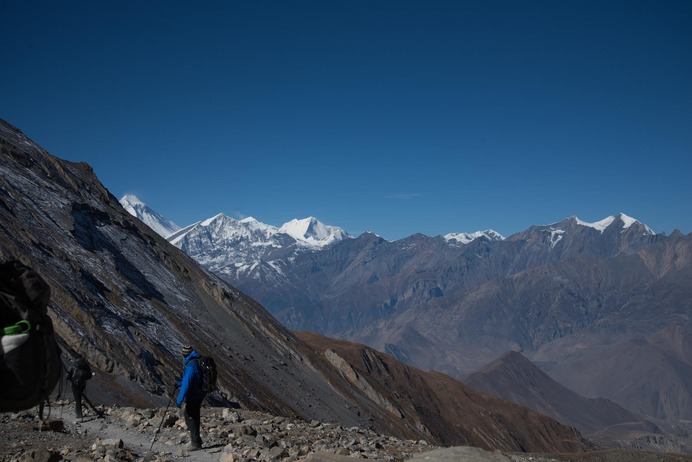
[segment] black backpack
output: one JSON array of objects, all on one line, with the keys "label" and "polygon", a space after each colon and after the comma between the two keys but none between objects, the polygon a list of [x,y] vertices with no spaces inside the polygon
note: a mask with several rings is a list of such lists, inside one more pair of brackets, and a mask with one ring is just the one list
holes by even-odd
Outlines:
[{"label": "black backpack", "polygon": [[70,378],[73,383],[79,387],[85,386],[86,381],[91,379],[93,375],[89,364],[83,357],[79,357],[73,366],[70,372]]},{"label": "black backpack", "polygon": [[29,409],[46,400],[59,380],[62,367],[60,352],[55,339],[52,322],[47,313],[47,308],[50,298],[50,287],[35,271],[18,261],[13,260],[0,265],[0,412],[17,411]]},{"label": "black backpack", "polygon": [[201,391],[206,394],[216,390],[217,374],[217,370],[215,362],[213,358],[208,356],[203,356],[196,360],[198,363],[202,378],[201,383]]}]

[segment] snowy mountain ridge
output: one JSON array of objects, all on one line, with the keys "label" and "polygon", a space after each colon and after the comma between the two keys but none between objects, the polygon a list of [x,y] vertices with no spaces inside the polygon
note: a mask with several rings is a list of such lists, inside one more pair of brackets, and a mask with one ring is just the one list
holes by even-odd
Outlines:
[{"label": "snowy mountain ridge", "polygon": [[655,235],[656,233],[647,226],[643,224],[634,218],[630,217],[623,213],[620,213],[616,216],[609,216],[599,221],[593,223],[589,223],[581,220],[577,217],[573,217],[577,224],[593,228],[603,233],[603,231],[613,224],[617,219],[621,220],[623,224],[622,227],[623,231],[638,223],[644,225],[644,231],[646,234]]},{"label": "snowy mountain ridge", "polygon": [[[128,193],[119,201],[129,213],[138,218],[171,243],[182,248],[185,240],[189,241],[192,235],[199,233],[207,234],[210,240],[230,251],[228,245],[234,242],[236,247],[240,245],[240,241],[247,240],[245,244],[251,248],[281,248],[293,245],[303,251],[317,251],[343,240],[354,238],[340,227],[327,225],[312,217],[301,219],[294,219],[278,227],[266,224],[252,217],[237,220],[222,213],[203,221],[197,222],[182,228],[159,214],[135,196]],[[612,226],[620,226],[623,233],[636,224],[644,235],[657,235],[650,227],[623,213],[619,213],[595,222],[586,222],[575,216],[541,227],[548,229],[551,234],[551,248],[574,226],[593,228],[601,233]],[[507,239],[491,228],[483,231],[454,233],[448,233],[442,237],[451,245],[466,245],[479,238],[484,238],[492,242]],[[255,257],[236,259],[234,266],[245,266],[259,262]],[[199,241],[195,247],[203,246]]]},{"label": "snowy mountain ridge", "polygon": [[168,240],[175,245],[179,244],[185,237],[196,230],[203,229],[207,232],[215,233],[215,238],[228,242],[243,238],[248,239],[258,245],[275,245],[274,236],[281,234],[288,236],[294,240],[296,245],[309,248],[320,248],[351,236],[339,227],[326,225],[312,217],[301,220],[293,220],[283,225],[279,228],[261,222],[252,217],[248,217],[238,220],[221,213],[211,218],[194,224],[174,234],[168,236]]},{"label": "snowy mountain ridge", "polygon": [[286,223],[279,228],[278,232],[283,232],[293,237],[297,240],[308,244],[312,246],[320,248],[341,240],[352,237],[339,227],[326,225],[322,223],[314,217],[309,217],[301,220],[294,219]]},{"label": "snowy mountain ridge", "polygon": [[491,229],[483,231],[478,231],[471,233],[450,233],[445,235],[444,239],[450,243],[467,244],[477,239],[482,237],[486,238],[491,241],[497,241],[506,239],[500,234]]},{"label": "snowy mountain ridge", "polygon": [[121,203],[129,213],[143,221],[155,231],[189,255],[193,255],[198,262],[211,271],[235,277],[240,274],[249,275],[256,271],[271,271],[280,277],[282,261],[291,259],[300,253],[317,251],[342,240],[352,238],[343,228],[324,224],[313,217],[292,220],[279,227],[266,224],[250,217],[237,220],[222,213],[182,228],[173,228],[168,225],[169,221],[149,208],[135,196],[127,195],[121,199]]},{"label": "snowy mountain ridge", "polygon": [[[129,213],[143,221],[160,235],[192,257],[210,271],[227,276],[233,281],[239,278],[274,279],[283,277],[283,267],[299,254],[319,251],[339,242],[353,237],[340,227],[327,225],[312,217],[301,219],[294,219],[278,227],[263,223],[250,216],[237,220],[222,213],[182,228],[178,227],[151,209],[134,195],[127,195],[119,201]],[[473,233],[451,233],[444,237],[452,245],[464,245],[483,236],[492,241],[505,239],[492,229]]]}]

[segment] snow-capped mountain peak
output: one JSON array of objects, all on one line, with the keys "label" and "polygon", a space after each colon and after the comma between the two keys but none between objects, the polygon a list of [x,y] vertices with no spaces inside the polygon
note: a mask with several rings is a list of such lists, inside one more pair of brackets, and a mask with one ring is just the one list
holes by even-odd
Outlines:
[{"label": "snow-capped mountain peak", "polygon": [[129,207],[133,208],[142,207],[146,207],[146,204],[141,201],[136,195],[130,194],[125,194],[120,200],[121,205],[126,208]]},{"label": "snow-capped mountain peak", "polygon": [[220,213],[216,215],[201,222],[200,225],[205,227],[210,225],[215,222],[226,220],[226,219],[235,220],[230,217],[229,217],[222,213]]},{"label": "snow-capped mountain peak", "polygon": [[581,220],[577,217],[575,217],[575,220],[579,225],[593,228],[601,232],[603,232],[607,227],[611,225],[615,218],[614,216],[609,216],[597,222],[590,223]]},{"label": "snow-capped mountain peak", "polygon": [[314,217],[310,217],[303,219],[294,219],[284,224],[279,229],[278,231],[289,235],[298,241],[316,247],[323,247],[337,241],[343,240],[344,238],[351,237],[344,230],[338,227],[326,225],[322,223]]},{"label": "snow-capped mountain peak", "polygon": [[645,233],[653,235],[657,234],[646,225],[643,224],[637,220],[623,213],[620,213],[615,216],[611,215],[597,222],[590,223],[583,221],[576,217],[573,217],[577,224],[593,228],[601,232],[602,233],[615,222],[619,219],[622,223],[622,230],[625,230],[636,224],[639,224],[644,227]]},{"label": "snow-capped mountain peak", "polygon": [[481,237],[483,237],[491,241],[495,241],[504,240],[504,237],[499,233],[491,229],[483,231],[478,231],[471,233],[450,233],[444,236],[444,239],[448,241],[460,244],[467,244]]},{"label": "snow-capped mountain peak", "polygon": [[136,196],[131,194],[126,194],[119,202],[128,213],[142,221],[158,234],[165,238],[181,229],[177,224],[165,218],[150,208]]},{"label": "snow-capped mountain peak", "polygon": [[188,234],[196,229],[205,234],[219,240],[227,242],[230,241],[247,240],[249,242],[266,241],[276,235],[280,231],[276,227],[262,223],[251,217],[245,218],[241,220],[237,220],[222,213],[219,214],[198,223],[193,227],[188,227],[187,233],[177,233],[174,240],[172,235],[168,240],[175,245]]},{"label": "snow-capped mountain peak", "polygon": [[238,220],[221,213],[206,220],[199,222],[171,235],[167,240],[190,255],[208,269],[237,279],[239,274],[257,274],[256,272],[273,271],[277,277],[281,274],[281,265],[301,253],[317,251],[330,244],[349,237],[341,228],[325,225],[312,217],[302,220],[292,220],[280,228],[260,222],[251,216]]},{"label": "snow-capped mountain peak", "polygon": [[267,236],[276,234],[280,231],[277,227],[263,223],[253,217],[245,217],[238,222],[249,229],[261,232],[267,235]]}]

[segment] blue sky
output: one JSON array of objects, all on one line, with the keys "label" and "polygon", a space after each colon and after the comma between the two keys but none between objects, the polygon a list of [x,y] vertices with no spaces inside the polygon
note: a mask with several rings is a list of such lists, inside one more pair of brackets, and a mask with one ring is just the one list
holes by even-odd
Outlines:
[{"label": "blue sky", "polygon": [[507,236],[536,224],[548,224],[574,215],[590,223],[623,211],[659,232],[692,232],[692,7],[691,1],[257,1],[235,2],[127,1],[109,2],[0,0],[0,115],[59,158],[89,163],[106,187],[118,198],[130,192],[182,227],[222,212],[236,218],[251,216],[273,226],[308,215],[357,235],[367,229],[394,240],[419,232],[432,236],[491,228]]}]

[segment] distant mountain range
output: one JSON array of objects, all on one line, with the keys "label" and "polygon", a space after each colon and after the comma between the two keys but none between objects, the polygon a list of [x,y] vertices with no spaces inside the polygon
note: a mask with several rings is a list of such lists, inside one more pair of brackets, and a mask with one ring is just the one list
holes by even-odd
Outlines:
[{"label": "distant mountain range", "polygon": [[[340,227],[324,224],[314,217],[292,220],[278,227],[263,223],[252,217],[237,220],[222,213],[203,221],[197,222],[182,228],[153,210],[134,195],[129,194],[120,199],[121,205],[131,214],[141,220],[161,236],[194,258],[207,269],[236,281],[246,278],[256,277],[274,279],[280,276],[284,263],[302,254],[315,253],[341,241],[354,238]],[[470,233],[450,233],[443,238],[452,245],[465,245],[476,239],[483,238],[493,241],[505,239],[502,235],[492,230]]]},{"label": "distant mountain range", "polygon": [[[535,226],[506,238],[490,230],[433,237],[417,234],[391,243],[370,232],[353,238],[341,233],[324,246],[309,246],[295,237],[258,222],[243,223],[221,216],[211,219],[204,231],[177,234],[168,239],[202,264],[260,302],[285,326],[364,343],[421,369],[441,371],[459,377],[473,372],[509,351],[520,351],[562,384],[585,396],[609,398],[627,409],[649,417],[672,420],[692,418],[692,368],[669,354],[675,374],[668,374],[666,386],[650,384],[648,370],[665,363],[661,356],[645,355],[651,360],[630,363],[618,361],[631,341],[661,332],[692,332],[692,235],[654,233],[648,226],[622,212],[591,224],[572,216],[555,224]],[[617,369],[628,363],[631,373]],[[608,381],[603,380],[604,368],[609,368]]]}]

